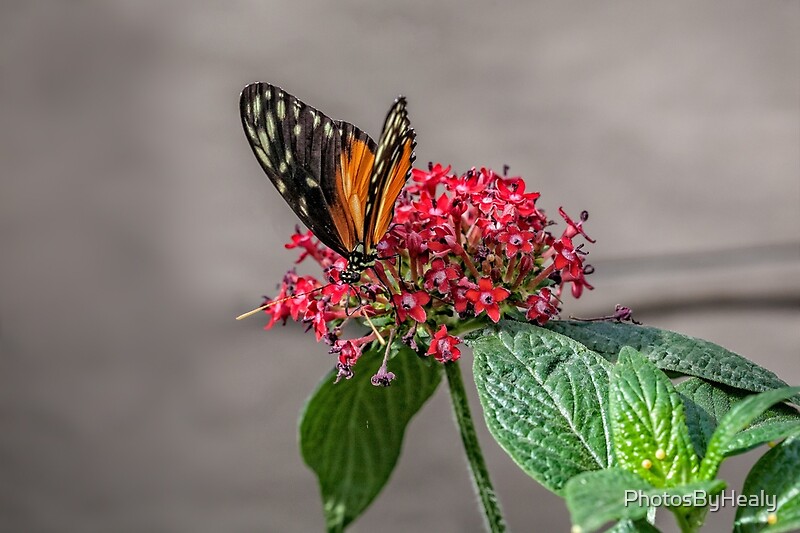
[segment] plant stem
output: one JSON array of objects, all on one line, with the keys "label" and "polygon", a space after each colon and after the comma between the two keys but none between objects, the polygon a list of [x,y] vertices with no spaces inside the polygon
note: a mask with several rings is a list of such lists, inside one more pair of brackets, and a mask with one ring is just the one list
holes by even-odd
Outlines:
[{"label": "plant stem", "polygon": [[[694,533],[698,531],[699,525],[694,525],[697,521],[691,519],[691,509],[688,510],[688,514],[683,508],[679,508],[674,511],[674,515],[682,533]],[[699,522],[702,523],[702,518]]]},{"label": "plant stem", "polygon": [[449,389],[455,416],[460,432],[472,477],[474,487],[479,497],[488,530],[493,533],[506,532],[505,522],[494,490],[490,480],[488,472],[477,437],[470,411],[459,365],[457,362],[448,362],[445,366]]}]

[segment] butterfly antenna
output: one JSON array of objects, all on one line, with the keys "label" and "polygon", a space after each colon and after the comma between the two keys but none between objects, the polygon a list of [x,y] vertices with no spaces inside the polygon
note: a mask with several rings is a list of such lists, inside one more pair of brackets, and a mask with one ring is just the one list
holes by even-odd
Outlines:
[{"label": "butterfly antenna", "polygon": [[322,290],[331,284],[328,284],[304,293],[296,294],[275,300],[270,301],[252,310],[235,317],[237,321],[250,317],[274,305],[299,297],[305,296]]}]

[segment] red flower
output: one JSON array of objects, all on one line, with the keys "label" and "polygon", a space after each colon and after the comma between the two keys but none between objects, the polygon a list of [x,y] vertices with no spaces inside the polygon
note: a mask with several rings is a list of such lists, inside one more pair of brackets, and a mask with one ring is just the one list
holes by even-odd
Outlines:
[{"label": "red flower", "polygon": [[424,191],[420,195],[420,201],[413,203],[421,218],[429,220],[431,224],[438,224],[444,221],[448,215],[451,208],[450,203],[450,199],[444,192],[438,199]]},{"label": "red flower", "polygon": [[299,313],[293,312],[295,308],[291,296],[295,291],[295,286],[299,278],[295,272],[292,270],[285,274],[282,284],[280,292],[274,300],[265,297],[264,305],[269,304],[264,310],[266,314],[270,315],[270,321],[265,325],[264,329],[269,330],[280,320],[284,326],[288,318],[292,317],[295,321]]},{"label": "red flower", "polygon": [[428,254],[428,244],[419,232],[413,231],[409,231],[405,237],[405,243],[409,256],[413,258],[422,258],[423,262],[427,262]]},{"label": "red flower", "polygon": [[461,273],[459,268],[449,263],[446,263],[444,259],[437,257],[432,261],[430,269],[425,272],[424,277],[424,288],[430,292],[435,288],[441,294],[448,294],[450,291],[450,283],[455,280],[461,277]]},{"label": "red flower", "polygon": [[377,252],[379,258],[390,258],[395,259],[395,256],[398,252],[399,244],[400,246],[399,237],[393,232],[388,232],[376,246]]},{"label": "red flower", "polygon": [[521,178],[517,177],[518,178],[499,179],[496,181],[500,197],[510,203],[521,205],[534,201],[541,195],[537,192],[533,193],[525,193],[525,183]]},{"label": "red flower", "polygon": [[295,285],[294,291],[294,297],[289,301],[291,306],[291,313],[292,319],[296,321],[305,314],[310,303],[315,295],[315,291],[319,288],[319,283],[314,279],[310,277],[299,277]]},{"label": "red flower", "polygon": [[350,340],[339,340],[330,351],[332,353],[338,353],[338,359],[341,364],[350,367],[355,364],[362,354],[362,349],[360,345]]},{"label": "red flower", "polygon": [[484,190],[489,180],[487,175],[483,172],[477,172],[474,168],[461,176],[449,176],[446,181],[446,186],[450,191],[454,192],[457,196],[466,197]]},{"label": "red flower", "polygon": [[582,294],[584,287],[590,290],[595,288],[586,281],[584,269],[579,269],[577,275],[574,275],[570,272],[564,272],[561,274],[562,288],[567,283],[572,283],[571,292],[574,298],[579,298]]},{"label": "red flower", "polygon": [[402,194],[395,208],[393,221],[398,224],[405,224],[413,221],[413,218],[416,214],[416,209],[410,201],[404,201]]},{"label": "red flower", "polygon": [[427,172],[421,169],[412,169],[412,178],[415,184],[408,188],[414,192],[418,192],[427,191],[429,194],[433,195],[438,184],[443,183],[452,166],[443,167],[438,162],[436,165],[430,164]]},{"label": "red flower", "polygon": [[318,262],[324,268],[330,266],[338,258],[338,254],[329,249],[313,239],[313,234],[310,230],[305,233],[301,232],[299,226],[295,226],[295,233],[291,237],[291,242],[284,245],[286,249],[300,248],[304,250],[296,261],[296,263],[302,262],[306,257],[310,256]]},{"label": "red flower", "polygon": [[313,243],[313,233],[310,231],[301,234],[299,226],[296,226],[296,233],[291,236],[291,242],[284,245],[286,249],[301,248],[305,250],[296,261],[296,263],[300,263],[311,253],[317,250]]},{"label": "red flower", "polygon": [[418,291],[416,292],[405,292],[393,295],[393,300],[397,310],[398,321],[401,323],[409,316],[418,322],[425,322],[426,318],[426,310],[422,307],[428,304],[431,298],[425,291]]},{"label": "red flower", "polygon": [[571,239],[567,237],[564,237],[554,242],[552,246],[556,253],[554,264],[556,269],[561,271],[570,273],[573,277],[577,277],[581,275],[583,266],[582,262],[581,253],[574,246]]},{"label": "red flower", "polygon": [[[287,304],[286,302],[280,302],[281,299],[286,297],[284,291],[281,291],[275,300],[279,302],[265,309],[266,314],[270,315],[270,321],[265,325],[264,329],[269,330],[280,320],[284,326],[287,320],[291,315],[291,304]],[[265,303],[270,303],[268,298]]]},{"label": "red flower", "polygon": [[497,190],[486,190],[472,195],[473,200],[484,215],[489,216],[495,209],[503,207],[504,202],[498,198]]},{"label": "red flower", "polygon": [[526,302],[528,308],[526,316],[529,320],[537,322],[539,325],[543,325],[553,316],[557,313],[557,308],[552,304],[551,299],[552,295],[549,288],[544,288],[537,294],[529,296]]},{"label": "red flower", "polygon": [[427,246],[436,256],[444,255],[455,252],[458,248],[458,242],[453,229],[450,225],[441,224],[432,227],[428,234]]},{"label": "red flower", "polygon": [[321,340],[324,336],[328,334],[328,322],[336,318],[336,314],[328,312],[328,307],[327,302],[323,299],[311,300],[304,312],[303,321],[309,323],[309,327],[314,329],[317,341]]},{"label": "red flower", "polygon": [[468,278],[464,277],[454,284],[452,286],[451,296],[455,310],[459,313],[464,313],[469,303],[467,296],[468,291],[478,287],[474,283],[470,282]]},{"label": "red flower", "polygon": [[583,223],[587,220],[589,215],[588,211],[582,211],[581,213],[580,222],[576,223],[568,216],[561,206],[558,211],[561,216],[567,222],[568,226],[563,235],[565,237],[571,238],[578,234],[582,235],[588,242],[592,243],[597,242],[590,238],[584,231],[582,227]]},{"label": "red flower", "polygon": [[478,289],[471,289],[466,292],[466,298],[473,303],[476,316],[485,310],[487,314],[494,322],[498,322],[500,317],[500,312],[498,303],[504,300],[510,296],[510,292],[504,288],[500,287],[494,287],[492,280],[488,277],[484,277],[479,280]]},{"label": "red flower", "polygon": [[436,360],[442,363],[459,360],[460,355],[460,349],[455,346],[461,343],[459,338],[448,334],[447,327],[443,324],[440,329],[435,334],[426,355],[433,355]]},{"label": "red flower", "polygon": [[496,238],[498,242],[504,243],[506,248],[505,252],[507,257],[512,257],[519,251],[526,253],[533,251],[533,243],[534,233],[530,231],[521,231],[518,226],[513,225],[505,228],[499,232]]},{"label": "red flower", "polygon": [[506,205],[492,213],[492,217],[484,217],[477,220],[476,225],[482,230],[484,238],[492,239],[510,225],[515,223],[518,217],[512,205]]}]

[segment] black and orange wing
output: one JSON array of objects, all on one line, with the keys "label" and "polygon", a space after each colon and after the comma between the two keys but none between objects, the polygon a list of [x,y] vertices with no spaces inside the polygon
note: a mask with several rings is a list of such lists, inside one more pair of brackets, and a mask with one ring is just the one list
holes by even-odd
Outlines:
[{"label": "black and orange wing", "polygon": [[261,166],[287,203],[301,220],[323,243],[343,256],[347,256],[363,239],[363,221],[367,195],[364,183],[368,183],[375,151],[375,143],[368,135],[349,123],[336,121],[277,87],[266,83],[253,83],[244,88],[240,98],[240,112],[245,133],[253,151]]},{"label": "black and orange wing", "polygon": [[393,217],[394,205],[397,198],[411,174],[412,165],[415,159],[414,149],[416,145],[414,130],[410,127],[405,98],[398,97],[388,114],[376,150],[373,167],[370,174],[365,210],[364,246],[366,251],[371,251],[376,243],[381,240],[387,231]]}]

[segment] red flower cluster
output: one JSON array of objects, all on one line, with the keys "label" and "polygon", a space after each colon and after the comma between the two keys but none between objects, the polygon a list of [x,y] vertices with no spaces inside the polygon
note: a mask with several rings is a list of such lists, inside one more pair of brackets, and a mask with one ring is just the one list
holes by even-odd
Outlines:
[{"label": "red flower cluster", "polygon": [[[582,227],[589,215],[584,211],[576,224],[562,209],[558,209],[567,226],[558,238],[548,230],[554,223],[535,205],[540,193],[528,192],[521,177],[502,177],[488,169],[472,169],[461,175],[452,174],[449,167],[430,164],[428,170],[414,169],[412,182],[397,199],[392,227],[377,246],[379,260],[365,271],[360,282],[349,286],[338,281],[346,260],[319,243],[311,234],[298,231],[286,247],[302,250],[298,262],[310,257],[320,264],[326,275],[326,282],[290,271],[284,278],[279,295],[264,311],[271,317],[266,329],[289,318],[306,323],[319,339],[331,344],[331,353],[338,354],[339,377],[350,378],[353,367],[368,344],[388,338],[401,340],[422,355],[433,355],[438,362],[456,361],[460,355],[458,334],[488,321],[498,322],[503,315],[544,324],[558,313],[557,305],[566,284],[576,298],[592,286],[585,280],[592,268],[584,263],[583,244],[575,246],[572,239],[579,236],[592,243]],[[370,333],[356,339],[340,339],[345,324],[358,318],[371,328]],[[372,383],[386,386],[395,375],[386,370],[387,356]]]}]

